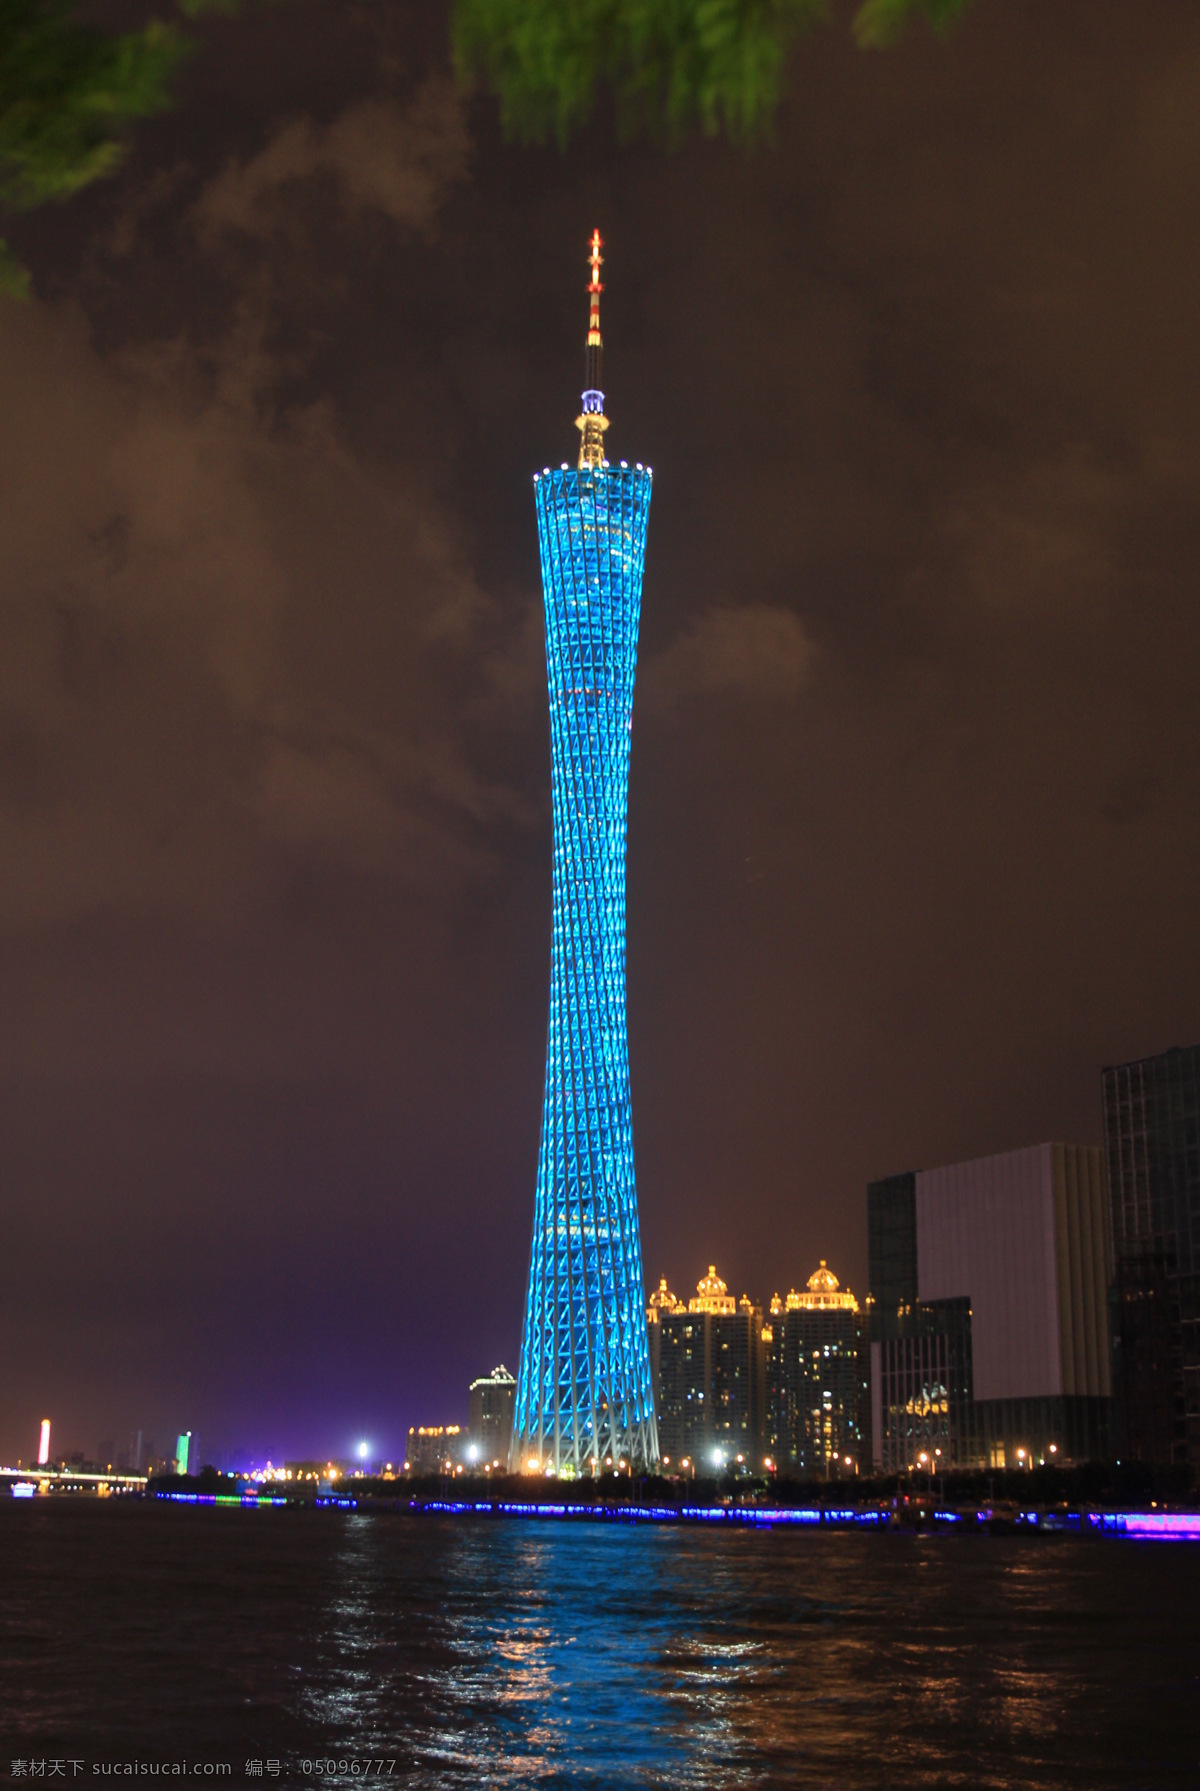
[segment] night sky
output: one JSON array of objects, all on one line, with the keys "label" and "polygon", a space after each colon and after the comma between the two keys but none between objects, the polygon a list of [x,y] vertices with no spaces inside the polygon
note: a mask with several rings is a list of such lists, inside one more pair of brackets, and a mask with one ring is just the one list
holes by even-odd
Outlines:
[{"label": "night sky", "polygon": [[8,231],[35,274],[34,302],[0,307],[0,1460],[28,1457],[49,1412],[57,1451],[196,1428],[208,1455],[346,1453],[361,1435],[395,1458],[409,1423],[465,1420],[467,1381],[518,1354],[540,1118],[551,944],[549,754],[532,472],[576,455],[590,229],[604,234],[608,452],[654,466],[630,800],[628,975],[635,1133],[646,1277],[686,1292],[710,1262],[758,1299],[803,1282],[821,1256],[863,1295],[867,1179],[1050,1138],[1099,1142],[1099,1068],[1200,1035],[1200,611],[1200,17],[1190,0],[982,0],[946,43],[920,31],[885,56],[855,51],[844,14],[798,51],[775,137],[765,149],[618,147],[603,120],[566,153],[505,147],[490,102],[456,97],[441,8],[297,2],[211,25],[172,114],[141,127],[120,176]]}]

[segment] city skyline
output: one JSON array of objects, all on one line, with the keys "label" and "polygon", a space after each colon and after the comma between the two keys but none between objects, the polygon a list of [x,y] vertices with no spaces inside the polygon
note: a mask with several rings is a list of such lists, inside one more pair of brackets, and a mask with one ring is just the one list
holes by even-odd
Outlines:
[{"label": "city skyline", "polygon": [[[1076,1256],[1082,1248],[1087,1264],[1086,1276],[1096,1278],[1096,1292],[1085,1297],[1092,1303],[1086,1324],[1096,1334],[1092,1342],[1082,1342],[1083,1333],[1075,1330],[1073,1347],[1080,1365],[1087,1359],[1086,1372],[1108,1397],[1109,1354],[1096,1329],[1107,1278],[1111,1280],[1112,1264],[1108,1260],[1111,1249],[1117,1245],[1121,1227],[1126,1221],[1122,1218],[1121,1195],[1114,1194],[1110,1221],[1108,1175],[1104,1166],[1105,1150],[1098,1146],[1080,1147],[1076,1145],[1043,1144],[1039,1146],[1019,1146],[982,1159],[957,1163],[934,1162],[919,1170],[895,1173],[881,1182],[873,1182],[867,1186],[867,1221],[863,1231],[873,1238],[868,1249],[884,1265],[878,1277],[869,1274],[864,1285],[869,1297],[875,1301],[877,1311],[893,1302],[901,1285],[892,1286],[891,1254],[899,1247],[901,1262],[908,1264],[900,1270],[902,1281],[905,1274],[916,1276],[917,1269],[915,1228],[909,1242],[892,1243],[882,1246],[875,1241],[871,1228],[874,1222],[870,1217],[871,1200],[878,1190],[893,1189],[900,1195],[902,1203],[912,1201],[917,1186],[960,1176],[998,1171],[1006,1175],[1009,1163],[1022,1163],[1035,1158],[1049,1160],[1049,1152],[1060,1158],[1065,1149],[1067,1161],[1089,1159],[1092,1165],[1083,1178],[1091,1183],[1085,1204],[1091,1208],[1091,1216],[1083,1222],[1092,1235],[1092,1241],[1081,1246],[1076,1235],[1079,1220],[1071,1219],[1068,1226],[1071,1236],[1069,1251]],[[253,1449],[242,1443],[231,1447],[227,1439],[228,1425],[217,1418],[212,1426],[221,1443],[204,1455],[204,1463],[214,1465],[226,1471],[246,1471],[280,1463],[286,1458],[315,1458],[344,1462],[383,1461],[386,1456],[396,1456],[397,1472],[404,1452],[401,1443],[405,1425],[396,1415],[399,1411],[409,1412],[412,1401],[405,1405],[396,1404],[377,1425],[338,1428],[338,1441],[325,1448],[313,1450],[314,1441],[330,1441],[327,1433],[323,1439],[314,1438],[311,1428],[303,1434],[305,1447],[298,1450],[263,1445],[261,1441]],[[667,1276],[661,1276],[656,1287],[645,1282],[646,1297],[643,1312],[644,1318],[661,1317],[663,1312],[685,1313],[689,1310],[754,1311],[760,1321],[766,1316],[766,1328],[761,1335],[765,1361],[770,1354],[771,1326],[794,1305],[801,1306],[812,1303],[813,1290],[825,1291],[827,1285],[834,1290],[834,1304],[845,1303],[857,1312],[857,1304],[848,1288],[837,1294],[839,1278],[828,1270],[826,1259],[822,1258],[817,1271],[807,1278],[807,1297],[800,1295],[795,1285],[789,1283],[786,1300],[781,1291],[787,1280],[776,1274],[769,1293],[756,1287],[757,1300],[745,1292],[738,1298],[728,1295],[726,1283],[718,1277],[715,1265],[710,1263],[698,1283],[695,1297],[682,1302],[670,1292]],[[97,1449],[81,1444],[80,1436],[70,1432],[66,1446],[50,1450],[51,1419],[43,1416],[38,1425],[37,1459],[93,1466],[136,1469],[157,1462],[159,1466],[178,1472],[181,1452],[185,1461],[191,1451],[193,1469],[201,1463],[190,1448],[193,1438],[202,1434],[188,1429],[169,1439],[168,1454],[156,1450],[154,1433],[139,1426],[128,1430],[128,1447],[123,1447],[113,1439],[101,1440]],[[1191,1106],[1185,1101],[1174,1115],[1175,1139],[1174,1147],[1179,1155],[1178,1165],[1168,1172],[1176,1179],[1181,1174],[1192,1179],[1180,1182],[1171,1197],[1182,1204],[1177,1207],[1181,1215],[1190,1213],[1189,1200],[1194,1204],[1194,1180],[1195,1068],[1200,1049],[1199,1044],[1185,1050],[1173,1045],[1155,1057],[1135,1061],[1125,1065],[1106,1065],[1101,1072],[1106,1112],[1111,1106],[1111,1092],[1116,1077],[1143,1076],[1150,1072],[1165,1073],[1168,1067],[1182,1063],[1193,1081]],[[1005,1283],[1003,1273],[997,1281],[994,1266],[984,1275],[990,1289],[985,1302],[985,1351],[1029,1350],[1029,1337],[1008,1339],[997,1327],[995,1315],[988,1306]],[[986,1263],[997,1242],[986,1228],[976,1236],[968,1224],[965,1208],[958,1218],[959,1237],[957,1258],[961,1275],[965,1260],[977,1259],[980,1264]],[[1169,1377],[1166,1382],[1146,1357],[1143,1373],[1150,1370],[1150,1376],[1138,1390],[1139,1416],[1134,1419],[1135,1424],[1153,1422],[1148,1415],[1157,1402],[1168,1397]],[[466,1437],[467,1425],[461,1421],[469,1405],[462,1387],[437,1416],[436,1423]],[[1055,1418],[1047,1434],[1057,1434],[1056,1426],[1070,1438],[1077,1429],[1080,1433],[1075,1439],[1076,1455],[1085,1457],[1095,1442],[1090,1426],[1071,1423],[1062,1428],[1062,1418]],[[1108,1434],[1110,1419],[1103,1419],[1101,1453],[1108,1456],[1129,1425],[1128,1408],[1125,1417],[1120,1417],[1121,1401],[1119,1397],[1111,1421],[1117,1428],[1112,1438]],[[1127,1148],[1111,1128],[1106,1142],[1108,1154],[1117,1153],[1114,1187],[1124,1187],[1123,1178],[1128,1173],[1126,1161]],[[961,1305],[966,1325],[963,1337],[949,1346],[952,1352],[966,1347],[968,1362],[971,1354],[970,1300],[964,1292],[962,1298],[941,1301],[948,1308]],[[1017,1243],[1022,1221],[1015,1210],[1007,1213],[1004,1223],[1006,1227],[1018,1226],[1003,1249],[1027,1252],[1032,1247],[1036,1261],[1038,1245],[1032,1237]],[[874,1471],[894,1472],[898,1461],[906,1461],[918,1445],[914,1443],[907,1452],[902,1450],[894,1460],[895,1450],[884,1449],[882,1462],[876,1455]],[[9,1450],[9,1466],[19,1460],[30,1466],[34,1458],[23,1447]],[[493,1378],[476,1376],[468,1390],[473,1410],[476,1388],[495,1384]],[[528,1448],[519,1446],[514,1433],[513,1458],[519,1467],[528,1463]],[[516,1392],[517,1381],[501,1367],[493,1370],[493,1375],[507,1381],[513,1396]],[[964,1416],[966,1408],[956,1416],[952,1397],[951,1409],[951,1425],[969,1423]],[[903,1302],[915,1296],[906,1284],[898,1296]],[[548,1064],[547,1098],[552,1092],[552,1059]],[[568,1476],[578,1471],[573,1461],[563,1465]],[[1024,1417],[1020,1421],[1033,1433],[1039,1427]],[[880,1365],[876,1362],[869,1371],[873,1380],[878,1375]],[[1137,1448],[1139,1460],[1145,1438],[1139,1435]],[[914,1223],[911,1217],[901,1224],[901,1232]],[[1101,1268],[1098,1254],[1103,1254],[1109,1268]],[[1186,1228],[1194,1222],[1184,1216],[1179,1222]],[[651,1418],[656,1417],[656,1399],[650,1405]],[[1195,1423],[1193,1419],[1192,1454],[1195,1450]],[[1071,1269],[1072,1282],[1078,1278],[1079,1269]],[[932,1272],[946,1274],[945,1263]],[[410,1443],[416,1425],[408,1425]],[[971,1409],[982,1412],[986,1409],[986,1403]],[[948,1453],[947,1468],[956,1465]],[[1069,1169],[1069,1178],[1083,1172]],[[972,1280],[969,1271],[963,1287]],[[1176,1067],[1171,1073],[1178,1079],[1179,1071]],[[538,1226],[535,1220],[535,1253]],[[865,1329],[862,1348],[867,1349]],[[878,1424],[880,1415],[877,1411],[873,1422]],[[1000,1293],[1001,1300],[1014,1296]],[[1184,1348],[1195,1351],[1190,1341]],[[657,1388],[657,1358],[654,1382]],[[1185,1311],[1184,1318],[1190,1322],[1190,1315]],[[433,1417],[432,1413],[424,1412],[423,1417]],[[772,1471],[781,1464],[772,1462]],[[1106,1339],[1108,1327],[1102,1324]],[[1158,1459],[1152,1453],[1145,1459]],[[1079,1366],[1074,1373],[1085,1372]],[[1108,1339],[1110,1345],[1120,1340]],[[966,1370],[969,1379],[971,1371],[969,1365]],[[1065,1459],[1072,1459],[1069,1449]],[[1114,1369],[1118,1357],[1113,1356]],[[1060,1267],[1060,1275],[1067,1272]],[[1027,1293],[1017,1297],[1027,1298]]]}]

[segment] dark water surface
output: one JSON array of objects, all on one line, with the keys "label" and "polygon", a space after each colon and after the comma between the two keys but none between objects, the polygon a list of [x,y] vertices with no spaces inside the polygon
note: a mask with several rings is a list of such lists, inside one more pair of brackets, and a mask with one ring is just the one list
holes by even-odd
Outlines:
[{"label": "dark water surface", "polygon": [[92,1783],[101,1762],[229,1762],[239,1783],[249,1761],[281,1763],[276,1783],[317,1782],[309,1761],[394,1760],[393,1777],[417,1786],[926,1787],[1200,1787],[1200,1548],[1088,1538],[909,1537],[838,1532],[786,1534],[296,1511],[187,1508],[56,1498],[0,1506],[0,1776],[16,1761],[82,1760]]}]

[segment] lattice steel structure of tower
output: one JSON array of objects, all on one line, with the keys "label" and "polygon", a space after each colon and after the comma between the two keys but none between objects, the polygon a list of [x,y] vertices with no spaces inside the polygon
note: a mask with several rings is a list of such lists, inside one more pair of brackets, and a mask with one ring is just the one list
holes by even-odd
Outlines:
[{"label": "lattice steel structure of tower", "polygon": [[654,1470],[659,1454],[651,1383],[634,1167],[626,1017],[625,888],[626,821],[633,693],[651,474],[649,467],[611,466],[604,455],[604,395],[600,388],[600,236],[593,232],[590,249],[589,324],[578,465],[534,478],[545,611],[552,760],[553,834],[553,926],[547,1063],[531,1258],[510,1462],[514,1470],[576,1475],[613,1469]]}]

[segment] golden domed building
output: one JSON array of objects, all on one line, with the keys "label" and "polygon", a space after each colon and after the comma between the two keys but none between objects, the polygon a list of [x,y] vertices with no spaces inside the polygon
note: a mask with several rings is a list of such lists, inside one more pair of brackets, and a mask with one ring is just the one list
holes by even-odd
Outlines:
[{"label": "golden domed building", "polygon": [[802,1291],[773,1297],[765,1339],[767,1351],[767,1396],[770,1442],[778,1470],[802,1476],[845,1477],[871,1465],[861,1458],[866,1394],[865,1355],[857,1300],[822,1260]]},{"label": "golden domed building", "polygon": [[745,1296],[735,1298],[712,1264],[686,1304],[671,1293],[664,1279],[649,1299],[647,1313],[661,1456],[664,1470],[712,1474],[724,1467],[761,1469],[766,1376],[762,1337],[762,1309]]},{"label": "golden domed building", "polygon": [[676,1312],[686,1311],[686,1304],[678,1300],[669,1288],[667,1281],[663,1276],[658,1287],[649,1296],[646,1309],[647,1329],[651,1371],[652,1388],[656,1413],[661,1409],[661,1353],[662,1319]]}]

